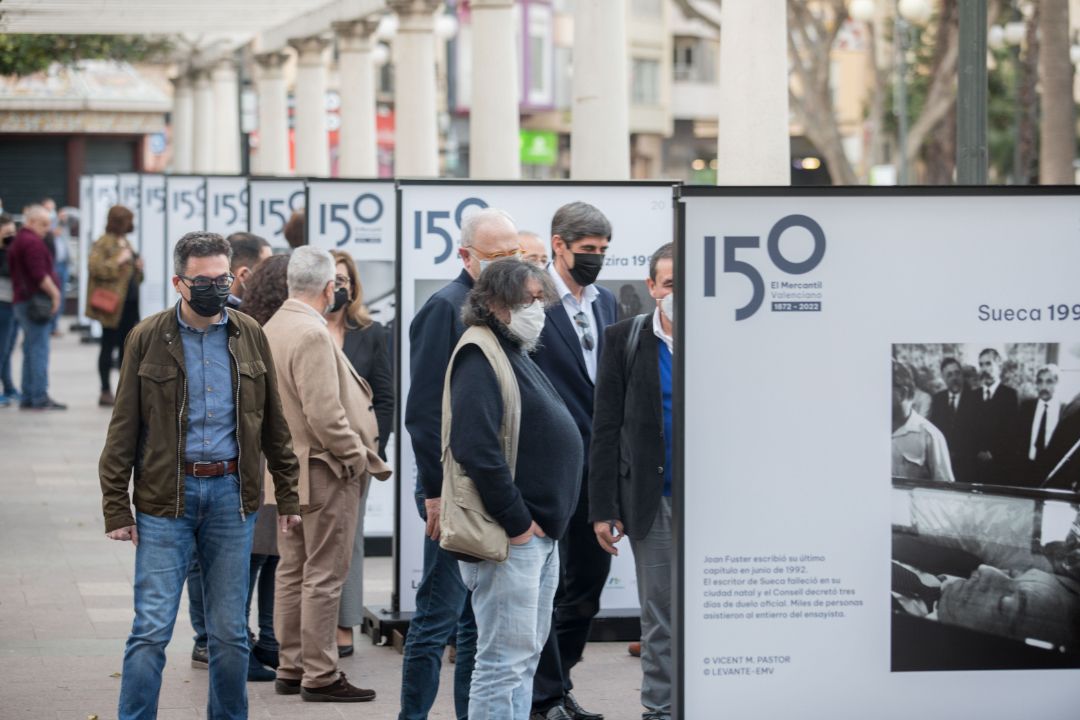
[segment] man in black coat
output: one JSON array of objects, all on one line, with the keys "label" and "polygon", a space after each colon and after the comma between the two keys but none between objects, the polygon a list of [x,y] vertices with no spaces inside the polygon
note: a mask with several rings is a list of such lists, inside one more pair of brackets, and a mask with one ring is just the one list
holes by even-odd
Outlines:
[{"label": "man in black coat", "polygon": [[460,256],[465,268],[456,279],[436,292],[415,315],[409,328],[410,350],[410,384],[404,419],[416,460],[418,510],[426,523],[423,574],[416,596],[416,608],[407,637],[402,668],[401,720],[426,719],[437,694],[443,651],[451,634],[456,630],[458,639],[454,691],[456,716],[466,717],[476,640],[476,626],[456,558],[439,547],[442,479],[441,450],[441,421],[444,378],[451,355],[464,330],[460,312],[466,296],[486,265],[498,258],[519,254],[518,231],[507,214],[497,209],[483,209],[468,217],[462,225]]},{"label": "man in black coat", "polygon": [[966,388],[962,365],[957,359],[949,357],[941,361],[940,369],[947,388],[933,395],[928,419],[940,430],[945,437],[950,456],[954,476],[957,482],[973,482],[972,475],[974,457],[970,449],[974,427],[975,412],[978,404],[978,396]]},{"label": "man in black coat", "polygon": [[[592,426],[595,379],[605,329],[617,319],[617,303],[612,292],[594,284],[602,267],[612,233],[610,223],[600,210],[582,201],[562,206],[553,216],[551,232],[553,261],[548,270],[562,302],[549,307],[535,360],[565,402],[581,434],[584,448],[589,448]],[[596,542],[588,516],[588,462],[586,458],[581,492],[567,531],[560,540],[561,582],[557,592],[551,633],[540,658],[533,686],[533,717],[545,720],[600,720],[603,716],[583,710],[571,693],[570,669],[580,660],[610,569],[610,557]]]},{"label": "man in black coat", "polygon": [[1039,368],[1036,373],[1036,397],[1022,401],[1019,405],[1017,430],[1015,436],[1018,443],[1015,450],[1017,483],[1027,486],[1039,487],[1053,468],[1046,466],[1050,460],[1048,450],[1057,432],[1063,413],[1062,403],[1054,398],[1059,377],[1058,367],[1052,363]]},{"label": "man in black coat", "polygon": [[982,351],[979,356],[979,374],[981,385],[976,391],[976,409],[973,426],[971,453],[974,467],[971,482],[999,485],[1014,485],[1018,483],[1012,477],[1015,471],[1015,444],[1014,436],[1018,413],[1018,393],[1001,382],[1002,359],[996,349],[989,348]]},{"label": "man in black coat", "polygon": [[589,515],[598,544],[608,553],[617,554],[616,543],[629,536],[635,560],[641,616],[642,703],[649,719],[670,720],[672,685],[671,644],[672,512],[672,391],[673,245],[668,243],[652,256],[647,286],[657,305],[651,313],[612,324],[605,333],[606,347],[598,372],[590,458]]}]

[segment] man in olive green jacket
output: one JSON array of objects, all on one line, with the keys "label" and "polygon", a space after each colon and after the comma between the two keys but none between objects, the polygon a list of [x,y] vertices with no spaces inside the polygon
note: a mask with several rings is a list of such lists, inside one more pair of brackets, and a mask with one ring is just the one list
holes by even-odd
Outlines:
[{"label": "man in olive green jacket", "polygon": [[[229,244],[219,235],[198,231],[181,237],[174,253],[174,286],[182,298],[175,307],[144,320],[128,337],[113,414],[99,466],[106,534],[113,540],[130,540],[137,546],[134,589],[135,621],[125,650],[119,706],[120,720],[155,717],[166,646],[172,634],[185,577],[194,554],[202,568],[209,640],[210,689],[207,716],[215,718],[247,718],[246,682],[249,650],[244,613],[252,533],[261,490],[260,451],[274,480],[281,532],[300,524],[298,491],[299,466],[282,409],[273,361],[265,335],[254,319],[223,307],[231,284]],[[135,515],[128,489],[131,476]]]}]

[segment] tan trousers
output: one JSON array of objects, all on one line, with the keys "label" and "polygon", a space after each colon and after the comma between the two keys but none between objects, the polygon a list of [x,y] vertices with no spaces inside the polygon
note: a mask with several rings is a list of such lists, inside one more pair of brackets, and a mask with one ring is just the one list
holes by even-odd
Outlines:
[{"label": "tan trousers", "polygon": [[280,645],[278,679],[300,680],[305,688],[320,688],[335,682],[338,678],[336,632],[342,586],[348,573],[362,487],[368,479],[347,481],[334,475],[326,464],[313,460],[309,465],[310,504],[301,508],[302,524],[287,535],[279,535],[280,559],[276,575],[274,630]]}]

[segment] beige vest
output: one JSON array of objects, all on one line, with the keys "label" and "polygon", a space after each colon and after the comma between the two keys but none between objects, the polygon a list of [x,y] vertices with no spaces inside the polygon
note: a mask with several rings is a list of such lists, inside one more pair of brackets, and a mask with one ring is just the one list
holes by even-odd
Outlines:
[{"label": "beige vest", "polygon": [[494,370],[501,391],[504,410],[501,431],[503,449],[512,477],[515,471],[520,425],[520,392],[512,366],[493,331],[484,326],[474,326],[467,329],[455,348],[446,372],[442,405],[442,455],[443,473],[440,546],[445,550],[483,560],[502,562],[507,559],[509,552],[509,539],[504,529],[488,513],[474,483],[454,458],[449,448],[452,419],[450,381],[456,357],[461,348],[474,344],[481,349]]}]

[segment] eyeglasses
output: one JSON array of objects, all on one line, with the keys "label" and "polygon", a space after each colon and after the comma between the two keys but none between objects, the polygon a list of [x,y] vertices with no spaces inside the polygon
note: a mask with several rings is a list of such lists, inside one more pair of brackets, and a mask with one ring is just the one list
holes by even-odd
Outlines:
[{"label": "eyeglasses", "polygon": [[226,274],[214,278],[210,278],[203,276],[190,277],[182,275],[179,276],[182,280],[186,281],[191,288],[208,288],[212,286],[221,289],[230,288],[235,280],[235,276],[231,274]]},{"label": "eyeglasses", "polygon": [[579,311],[574,317],[574,322],[581,331],[580,339],[583,347],[587,351],[592,351],[595,346],[595,341],[591,331],[591,327],[587,315],[583,312]]},{"label": "eyeglasses", "polygon": [[467,250],[480,260],[496,260],[511,257],[521,258],[522,253],[520,249],[516,249],[509,251],[486,254],[478,252],[474,248],[470,247]]},{"label": "eyeglasses", "polygon": [[335,275],[335,289],[338,289],[351,286],[351,277],[344,275]]}]

